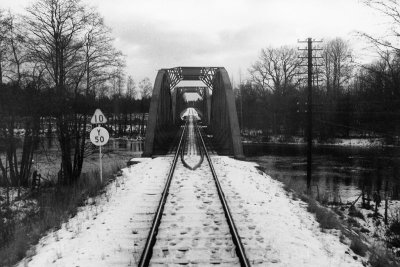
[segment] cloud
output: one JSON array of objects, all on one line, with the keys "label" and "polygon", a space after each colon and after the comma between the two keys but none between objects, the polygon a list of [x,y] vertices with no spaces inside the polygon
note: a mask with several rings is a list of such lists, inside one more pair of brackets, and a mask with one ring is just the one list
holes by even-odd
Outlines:
[{"label": "cloud", "polygon": [[[237,76],[240,68],[245,75],[246,70],[257,57],[261,48],[269,46],[297,45],[297,39],[303,39],[309,37],[318,38],[332,38],[338,36],[351,39],[354,30],[366,31],[370,33],[379,32],[379,27],[374,27],[383,19],[357,0],[231,0],[120,0],[82,0],[90,5],[97,7],[99,13],[104,16],[106,24],[113,28],[113,34],[116,38],[116,45],[127,57],[127,74],[139,80],[146,76],[153,80],[158,69],[183,65],[188,66],[225,66],[230,74]],[[2,0],[3,8],[15,9],[19,11],[32,0]]]},{"label": "cloud", "polygon": [[[236,58],[247,53],[242,49],[252,41],[256,48],[255,36],[249,29],[245,28],[239,31],[229,30],[223,30],[219,32],[193,32],[186,30],[168,29],[162,24],[158,24],[148,21],[144,23],[142,20],[135,19],[129,21],[130,27],[118,28],[113,33],[118,36],[118,46],[127,56],[128,66],[130,60],[134,60],[136,63],[140,62],[143,71],[153,70],[167,67],[195,65],[213,65],[224,66],[224,61],[228,58]],[[137,71],[141,71],[136,67]]]}]

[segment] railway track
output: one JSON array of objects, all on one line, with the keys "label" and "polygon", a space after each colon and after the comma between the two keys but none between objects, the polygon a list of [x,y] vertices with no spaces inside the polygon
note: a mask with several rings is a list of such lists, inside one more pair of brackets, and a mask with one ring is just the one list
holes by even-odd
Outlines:
[{"label": "railway track", "polygon": [[[138,266],[179,265],[205,266],[218,264],[220,266],[250,266],[226,200],[199,129],[192,117],[189,117],[180,136],[179,143],[156,211]],[[188,177],[188,171],[193,173]],[[208,164],[204,164],[206,159]]]}]

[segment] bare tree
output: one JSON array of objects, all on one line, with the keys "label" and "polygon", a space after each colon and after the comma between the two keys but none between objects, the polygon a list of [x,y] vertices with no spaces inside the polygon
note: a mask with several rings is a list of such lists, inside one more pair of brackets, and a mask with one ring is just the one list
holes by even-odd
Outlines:
[{"label": "bare tree", "polygon": [[140,94],[141,94],[141,100],[140,105],[141,105],[140,109],[142,113],[142,117],[141,122],[140,129],[139,131],[141,135],[144,135],[145,131],[145,114],[144,109],[145,101],[151,98],[153,86],[149,78],[147,77],[146,77],[140,81],[138,85]]},{"label": "bare tree", "polygon": [[126,94],[128,97],[128,98],[132,99],[136,98],[137,93],[136,90],[136,85],[134,80],[132,76],[129,75],[127,79],[127,87]]},{"label": "bare tree", "polygon": [[112,95],[119,98],[123,95],[124,91],[125,79],[125,74],[122,68],[115,68],[111,74],[111,78],[110,79],[112,91]]},{"label": "bare tree", "polygon": [[362,0],[366,5],[380,12],[390,20],[390,29],[386,36],[375,37],[367,33],[359,33],[363,36],[369,40],[373,44],[378,47],[384,47],[388,48],[393,49],[398,53],[400,52],[400,44],[399,40],[400,34],[400,0]]},{"label": "bare tree", "polygon": [[9,79],[15,82],[19,85],[21,84],[22,74],[22,66],[24,62],[25,64],[26,58],[26,53],[25,44],[26,40],[25,35],[23,31],[23,27],[18,17],[14,15],[9,12],[8,17],[8,29],[6,37],[7,42],[10,50],[9,65],[9,70],[10,74]]},{"label": "bare tree", "polygon": [[6,65],[8,63],[9,53],[9,48],[7,40],[7,35],[8,35],[10,19],[3,10],[0,9],[0,84],[4,82],[3,81]]},{"label": "bare tree", "polygon": [[298,74],[302,71],[302,67],[301,67],[303,59],[297,49],[287,46],[283,46],[278,48],[274,48],[270,47],[262,50],[258,60],[249,69],[252,83],[256,85],[251,90],[255,89],[260,97],[259,101],[263,101],[263,105],[272,115],[272,131],[275,133],[280,133],[280,129],[279,125],[283,122],[283,125],[287,128],[290,122],[287,115],[289,111],[288,107],[292,99],[297,86],[300,81]]},{"label": "bare tree", "polygon": [[[0,169],[2,169],[4,177],[9,177],[8,183],[14,186],[28,186],[28,180],[32,164],[33,154],[39,140],[39,135],[40,109],[37,103],[39,98],[35,88],[32,83],[23,89],[16,83],[10,83],[6,84],[1,84],[1,89],[0,114],[2,117],[0,121],[0,130],[1,140],[4,145],[6,162],[8,162],[8,170],[5,169],[0,159]],[[25,131],[22,141],[16,135],[14,131],[17,127],[17,123],[23,123]],[[21,143],[21,152],[17,152],[17,148]]]},{"label": "bare tree", "polygon": [[262,50],[259,59],[250,67],[249,71],[253,82],[257,84],[262,89],[281,93],[290,86],[298,83],[297,76],[302,60],[299,56],[299,52],[294,48],[285,46],[278,48],[274,48],[270,47]]},{"label": "bare tree", "polygon": [[146,77],[140,81],[138,86],[141,94],[142,99],[149,98],[151,97],[151,93],[152,93],[153,86],[149,78],[147,77]]},{"label": "bare tree", "polygon": [[[31,105],[37,98],[33,83],[22,90],[21,84],[22,72],[22,65],[24,61],[25,52],[24,45],[24,38],[22,32],[22,27],[15,15],[9,13],[0,12],[1,35],[0,38],[0,70],[1,82],[5,76],[12,83],[6,84],[0,83],[2,93],[0,105],[0,126],[1,138],[5,148],[5,157],[8,164],[7,171],[1,161],[0,163],[0,169],[2,169],[4,177],[9,177],[6,184],[11,184],[15,186],[27,186],[31,167],[31,162],[36,145],[38,141],[39,131],[39,120],[40,116],[37,109]],[[24,125],[25,133],[22,141],[15,135],[14,130],[17,126],[18,122]],[[17,153],[17,148],[21,142],[22,153]]]},{"label": "bare tree", "polygon": [[75,88],[76,83],[82,79],[83,75],[76,76],[77,70],[81,69],[85,62],[83,60],[82,49],[84,45],[84,31],[87,25],[87,21],[92,14],[88,14],[80,0],[38,0],[33,4],[27,8],[28,16],[25,16],[25,24],[29,35],[29,39],[27,43],[31,60],[35,62],[39,62],[43,64],[56,89],[59,93],[64,94]]},{"label": "bare tree", "polygon": [[[82,48],[84,44],[82,36],[85,28],[88,17],[84,8],[78,0],[66,1],[68,0],[39,0],[27,8],[28,16],[25,17],[26,26],[29,33],[28,47],[30,54],[30,59],[34,62],[39,62],[44,66],[47,75],[51,80],[58,97],[57,104],[53,107],[57,109],[57,132],[61,150],[61,164],[60,177],[63,183],[69,184],[77,180],[81,172],[82,167],[86,135],[86,131],[81,125],[85,123],[86,117],[74,112],[71,106],[77,92],[76,88],[83,76],[84,61],[82,59]],[[76,76],[77,73],[82,75]]]},{"label": "bare tree", "polygon": [[62,154],[60,176],[63,183],[70,184],[76,181],[80,175],[85,154],[87,132],[86,127],[88,112],[87,108],[78,108],[79,98],[84,91],[88,92],[102,74],[101,74],[115,54],[108,37],[108,31],[104,26],[102,19],[92,10],[83,5],[81,0],[38,0],[27,9],[28,15],[23,18],[28,32],[28,40],[27,44],[30,60],[43,66],[44,74],[56,92],[56,99],[53,104],[57,121],[57,133]]},{"label": "bare tree", "polygon": [[336,38],[329,41],[324,45],[322,53],[321,52],[323,65],[322,72],[326,83],[326,87],[328,95],[334,97],[338,95],[339,90],[344,89],[342,88],[348,84],[352,76],[353,66],[352,62],[353,54],[352,50],[347,42],[340,38]]},{"label": "bare tree", "polygon": [[388,88],[392,91],[391,94],[399,97],[400,92],[399,88],[400,84],[399,70],[400,44],[400,0],[364,0],[363,2],[368,6],[378,11],[390,20],[390,26],[388,32],[383,36],[373,36],[367,33],[359,33],[372,43],[375,47],[380,59],[372,69],[370,66],[363,66],[364,68],[368,68],[368,70],[384,78],[388,84]]},{"label": "bare tree", "polygon": [[94,92],[97,86],[109,79],[111,73],[115,72],[115,71],[124,67],[124,61],[122,53],[116,49],[113,45],[114,40],[111,36],[111,30],[105,25],[102,17],[94,11],[88,19],[87,28],[84,39],[85,39],[85,46],[84,46],[86,69],[86,92]]}]

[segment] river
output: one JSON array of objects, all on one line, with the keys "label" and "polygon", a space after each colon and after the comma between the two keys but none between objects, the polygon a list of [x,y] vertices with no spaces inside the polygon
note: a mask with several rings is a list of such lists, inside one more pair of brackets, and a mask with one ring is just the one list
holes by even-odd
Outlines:
[{"label": "river", "polygon": [[[400,147],[359,148],[355,147],[333,146],[324,146],[320,145],[313,148],[312,185],[312,190],[314,194],[329,201],[339,201],[346,202],[359,196],[363,189],[367,192],[372,193],[378,190],[383,196],[386,190],[393,199],[400,200],[400,181],[399,177],[400,151]],[[266,144],[244,144],[244,152],[247,160],[257,162],[267,174],[276,179],[284,182],[300,190],[306,190],[306,145]]]},{"label": "river", "polygon": [[[379,190],[383,196],[387,186],[391,199],[400,200],[400,169],[400,147],[366,148],[338,146],[324,146],[320,145],[313,148],[313,171],[312,190],[314,194],[329,201],[340,201],[345,202],[359,196],[362,190],[372,193]],[[258,163],[268,175],[287,184],[299,190],[306,190],[306,145],[272,144],[268,143],[262,144],[251,144],[245,143],[243,148],[246,160]],[[112,138],[103,150],[103,162],[105,166],[119,162],[121,166],[125,166],[126,162],[133,157],[140,157],[143,150],[143,141],[138,141],[121,138]],[[35,165],[45,177],[54,176],[59,168],[60,154],[57,141],[41,143],[47,148],[39,150],[35,157]],[[85,160],[84,172],[89,171],[93,168],[98,168],[98,150],[93,146],[92,151]]]},{"label": "river", "polygon": [[[383,195],[387,186],[387,192],[393,199],[400,200],[400,147],[368,147],[364,148],[356,147],[318,145],[313,148],[312,191],[321,198],[329,201],[342,202],[355,199],[364,190],[371,195],[374,191],[378,191]],[[306,146],[293,144],[244,144],[244,152],[247,160],[258,163],[268,175],[300,190],[306,190]],[[111,139],[105,148],[105,160],[111,162],[117,157],[123,157],[126,161],[133,157],[139,157],[143,149],[143,142],[124,139]],[[97,153],[89,157],[88,162],[97,162]]]}]

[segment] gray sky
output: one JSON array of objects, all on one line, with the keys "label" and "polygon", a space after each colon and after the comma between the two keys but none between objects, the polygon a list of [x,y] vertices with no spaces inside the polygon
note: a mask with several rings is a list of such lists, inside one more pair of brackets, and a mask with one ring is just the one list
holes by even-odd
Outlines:
[{"label": "gray sky", "polygon": [[[153,82],[158,69],[179,66],[224,66],[237,83],[241,71],[243,80],[248,74],[247,69],[256,60],[261,48],[269,46],[293,45],[298,47],[297,40],[311,37],[315,39],[341,37],[351,40],[357,53],[361,56],[366,53],[360,50],[362,46],[354,31],[363,31],[376,34],[388,27],[380,15],[357,0],[197,0],[83,0],[88,4],[97,8],[105,19],[107,25],[113,29],[113,34],[116,39],[116,46],[126,55],[127,75],[132,75],[137,83],[146,76]],[[1,0],[0,7],[22,13],[31,0]]]}]

